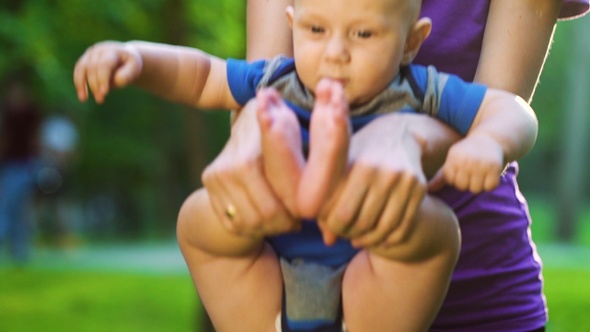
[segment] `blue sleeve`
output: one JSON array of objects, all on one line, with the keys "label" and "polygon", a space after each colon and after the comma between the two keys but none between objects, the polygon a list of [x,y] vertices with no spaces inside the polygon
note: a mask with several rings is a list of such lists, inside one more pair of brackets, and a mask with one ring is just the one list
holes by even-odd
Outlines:
[{"label": "blue sleeve", "polygon": [[452,127],[463,135],[467,133],[470,128],[482,102],[487,89],[485,85],[470,82],[466,82],[456,75],[438,72],[433,66],[427,67],[415,65],[410,67],[412,75],[415,79],[418,86],[418,92],[424,94],[418,97],[423,100],[423,108],[425,112],[439,119]]},{"label": "blue sleeve", "polygon": [[437,117],[457,130],[463,135],[468,132],[481,105],[487,89],[485,85],[474,83],[468,83],[456,76],[450,74],[442,92]]},{"label": "blue sleeve", "polygon": [[231,93],[234,98],[239,104],[244,105],[251,99],[255,97],[258,84],[263,76],[266,63],[266,61],[262,60],[250,63],[245,60],[229,59],[227,61],[227,78]]}]

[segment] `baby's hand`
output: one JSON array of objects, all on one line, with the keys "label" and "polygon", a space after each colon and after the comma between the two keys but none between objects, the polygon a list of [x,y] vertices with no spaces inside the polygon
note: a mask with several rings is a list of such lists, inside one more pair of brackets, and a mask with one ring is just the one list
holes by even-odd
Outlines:
[{"label": "baby's hand", "polygon": [[94,45],[87,49],[77,62],[74,71],[74,82],[79,100],[83,102],[88,100],[88,87],[89,87],[97,103],[101,104],[110,90],[114,87],[121,88],[131,83],[139,77],[142,69],[142,59],[139,53],[132,47],[124,43],[110,41],[106,41]]},{"label": "baby's hand", "polygon": [[452,185],[461,190],[468,190],[474,193],[479,193],[483,191],[490,191],[494,189],[498,186],[502,172],[504,168],[504,156],[503,151],[499,143],[490,137],[482,135],[471,135],[453,145],[449,150],[445,163],[442,168],[443,175],[446,183]]}]

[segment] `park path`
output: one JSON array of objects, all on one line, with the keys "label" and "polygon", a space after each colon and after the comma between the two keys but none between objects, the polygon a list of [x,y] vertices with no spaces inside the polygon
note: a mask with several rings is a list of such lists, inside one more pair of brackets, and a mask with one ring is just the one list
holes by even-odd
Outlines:
[{"label": "park path", "polygon": [[[188,274],[188,270],[175,240],[161,242],[149,243],[132,243],[101,245],[80,245],[64,249],[46,248],[36,248],[26,268],[35,269],[80,270],[102,270],[122,272],[166,274]],[[0,267],[10,264],[5,253],[0,253]]]},{"label": "park path", "polygon": [[[188,270],[175,240],[150,243],[129,243],[113,245],[81,245],[65,249],[37,248],[28,266],[33,269],[83,270],[100,270],[137,273],[172,274],[188,274]],[[537,246],[545,266],[549,267],[582,269],[590,271],[590,247],[556,244],[544,244]],[[5,253],[0,253],[0,267],[10,265]]]},{"label": "park path", "polygon": [[572,268],[590,271],[590,246],[579,246],[567,244],[543,244],[538,246],[539,255],[541,256],[544,266],[558,268]]}]

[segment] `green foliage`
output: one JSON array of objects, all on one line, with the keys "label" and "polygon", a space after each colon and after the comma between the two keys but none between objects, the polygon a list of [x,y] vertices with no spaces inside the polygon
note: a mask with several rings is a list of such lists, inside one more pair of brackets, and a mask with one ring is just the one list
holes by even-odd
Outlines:
[{"label": "green foliage", "polygon": [[[540,79],[532,104],[539,121],[539,133],[535,147],[520,163],[522,171],[519,177],[519,181],[525,191],[549,194],[555,193],[559,178],[559,159],[561,155],[562,134],[566,131],[564,120],[568,104],[566,98],[570,97],[567,91],[572,88],[572,78],[576,75],[590,75],[590,73],[581,73],[577,68],[573,68],[570,64],[573,56],[571,50],[575,42],[573,34],[575,29],[586,29],[584,20],[588,20],[589,16],[578,20],[558,22],[552,46]],[[586,187],[588,187],[588,181],[585,181]]]},{"label": "green foliage", "polygon": [[[556,224],[555,220],[559,220],[558,216],[557,207],[554,200],[548,198],[547,195],[540,195],[533,193],[526,195],[532,221],[532,235],[535,242],[540,244],[555,243],[561,240],[557,238]],[[574,238],[572,244],[584,247],[590,247],[590,206],[582,206],[580,213],[580,223]]]},{"label": "green foliage", "polygon": [[[195,111],[167,103],[147,94],[131,89],[111,93],[105,105],[99,106],[91,102],[82,105],[77,101],[72,81],[72,74],[75,62],[88,46],[103,40],[146,40],[198,47],[222,57],[244,57],[245,2],[236,0],[202,1],[176,0],[123,0],[119,1],[93,0],[22,0],[0,5],[0,79],[15,68],[28,68],[34,74],[30,79],[35,96],[47,114],[62,114],[71,118],[78,126],[80,138],[76,161],[72,170],[69,195],[77,199],[80,206],[84,206],[85,201],[97,195],[113,196],[117,203],[116,222],[121,231],[132,234],[154,235],[162,231],[169,233],[174,229],[176,212],[181,202],[197,184],[201,168],[221,147],[228,134],[227,115],[199,116],[202,132],[197,137],[207,143],[189,141],[190,121],[186,121],[187,114]],[[189,163],[191,152],[201,161],[199,165]]]},{"label": "green foliage", "polygon": [[[130,89],[113,93],[102,107],[91,102],[81,105],[76,99],[72,82],[72,72],[75,62],[88,46],[103,40],[126,40],[139,39],[197,47],[221,57],[243,57],[245,50],[245,0],[117,0],[17,0],[0,3],[0,79],[15,68],[28,68],[33,72],[32,87],[36,97],[48,114],[66,114],[78,125],[80,137],[77,158],[71,174],[70,195],[79,199],[79,206],[95,195],[114,196],[119,204],[116,223],[126,231],[137,234],[155,234],[162,230],[172,231],[177,210],[184,197],[199,184],[199,176],[202,168],[219,150],[228,134],[227,115],[213,113],[192,115],[190,110],[161,101],[152,96]],[[566,92],[571,76],[578,72],[569,68],[572,31],[585,19],[559,23],[553,46],[533,102],[541,126],[539,138],[533,151],[521,161],[520,184],[525,192],[555,193],[556,180],[551,176],[557,173]]]}]

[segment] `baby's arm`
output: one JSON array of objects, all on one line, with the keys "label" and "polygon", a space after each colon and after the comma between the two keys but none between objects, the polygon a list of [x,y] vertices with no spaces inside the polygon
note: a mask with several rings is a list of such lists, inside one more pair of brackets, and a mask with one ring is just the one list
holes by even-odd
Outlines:
[{"label": "baby's arm", "polygon": [[78,96],[81,101],[88,100],[88,87],[98,103],[102,103],[109,92],[114,88],[120,88],[133,84],[152,93],[169,100],[200,108],[238,108],[239,106],[232,96],[227,82],[225,61],[193,48],[135,41],[125,43],[108,41],[99,43],[87,49],[76,64],[74,72],[74,81]]},{"label": "baby's arm", "polygon": [[511,93],[495,89],[488,89],[478,112],[466,137],[452,146],[449,150],[447,158],[442,169],[446,182],[462,190],[469,190],[475,193],[492,190],[499,184],[500,176],[506,164],[523,156],[532,148],[536,139],[538,128],[538,123],[533,110],[523,99]]}]

